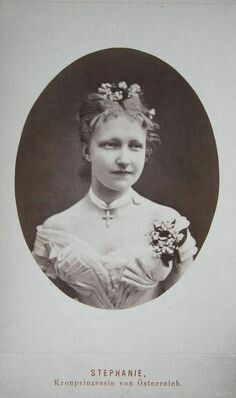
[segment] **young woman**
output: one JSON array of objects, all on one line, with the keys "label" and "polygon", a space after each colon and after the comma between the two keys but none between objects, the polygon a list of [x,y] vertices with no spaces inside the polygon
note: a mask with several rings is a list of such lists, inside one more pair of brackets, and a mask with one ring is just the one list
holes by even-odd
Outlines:
[{"label": "young woman", "polygon": [[155,144],[159,141],[158,124],[154,122],[155,111],[144,106],[140,85],[134,84],[128,87],[126,82],[102,84],[97,93],[90,94],[82,103],[79,110],[79,128],[84,157],[91,165],[91,186],[86,196],[70,208],[49,218],[42,226],[37,227],[37,235],[33,255],[45,273],[56,283],[61,281],[72,289],[74,298],[83,303],[96,307],[110,309],[122,309],[141,304],[157,297],[176,282],[193,260],[193,256],[196,252],[195,241],[188,232],[189,221],[171,208],[157,204],[141,196],[131,188],[141,175],[146,161],[153,151]]}]

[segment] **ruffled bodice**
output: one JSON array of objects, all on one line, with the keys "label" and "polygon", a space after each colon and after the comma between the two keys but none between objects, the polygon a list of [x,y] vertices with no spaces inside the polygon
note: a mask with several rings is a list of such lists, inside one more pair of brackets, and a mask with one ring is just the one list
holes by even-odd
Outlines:
[{"label": "ruffled bodice", "polygon": [[[55,280],[59,278],[72,288],[78,301],[98,308],[115,309],[127,308],[138,305],[157,297],[160,293],[160,282],[166,279],[172,268],[171,262],[168,268],[160,258],[155,257],[149,240],[145,237],[141,241],[105,255],[99,253],[82,240],[66,232],[39,226],[37,229],[37,234],[33,254],[36,260],[47,276]],[[179,249],[179,260],[183,262],[187,260],[196,253],[195,241],[188,232],[187,238],[183,244]],[[179,216],[178,224],[180,229],[188,227],[189,223],[185,217]]]}]

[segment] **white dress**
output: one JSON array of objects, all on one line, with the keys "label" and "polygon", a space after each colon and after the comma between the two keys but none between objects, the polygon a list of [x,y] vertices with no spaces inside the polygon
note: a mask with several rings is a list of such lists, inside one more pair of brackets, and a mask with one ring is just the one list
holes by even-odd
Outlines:
[{"label": "white dress", "polygon": [[[37,227],[37,233],[33,253],[34,258],[48,277],[55,281],[60,279],[73,289],[75,299],[85,304],[99,308],[112,309],[122,309],[135,306],[156,298],[160,293],[160,282],[166,279],[172,269],[171,262],[168,267],[161,259],[154,256],[149,234],[150,227],[154,221],[160,222],[165,221],[171,222],[175,220],[175,229],[180,231],[189,227],[189,221],[174,210],[168,207],[159,205],[148,200],[139,195],[132,189],[130,199],[123,207],[121,211],[127,210],[137,218],[137,213],[144,231],[143,238],[119,249],[106,254],[101,254],[82,239],[66,231],[60,230],[42,225]],[[195,241],[187,229],[187,238],[178,251],[178,257],[180,264],[190,259],[197,251]]]}]

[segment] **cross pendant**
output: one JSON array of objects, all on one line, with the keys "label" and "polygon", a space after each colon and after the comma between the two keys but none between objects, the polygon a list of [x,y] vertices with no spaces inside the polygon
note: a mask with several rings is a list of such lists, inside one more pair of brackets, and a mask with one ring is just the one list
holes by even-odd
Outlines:
[{"label": "cross pendant", "polygon": [[101,218],[106,221],[106,225],[108,229],[109,228],[109,224],[110,220],[114,219],[114,217],[111,213],[111,210],[110,209],[106,209],[105,211],[106,213],[104,217]]}]

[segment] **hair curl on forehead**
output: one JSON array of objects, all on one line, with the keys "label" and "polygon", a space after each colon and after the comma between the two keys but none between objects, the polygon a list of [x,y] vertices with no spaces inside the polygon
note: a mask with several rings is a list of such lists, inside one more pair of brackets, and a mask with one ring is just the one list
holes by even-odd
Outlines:
[{"label": "hair curl on forehead", "polygon": [[138,122],[146,132],[147,136],[147,157],[151,155],[156,147],[160,144],[160,139],[159,132],[160,128],[158,123],[150,119],[149,115],[150,111],[145,105],[143,100],[138,95],[121,101],[115,101],[105,98],[102,95],[95,93],[88,95],[80,104],[78,109],[77,118],[79,125],[79,136],[82,145],[87,146],[89,145],[91,137],[94,131],[100,124],[113,117],[114,118],[123,115],[132,121]]}]

